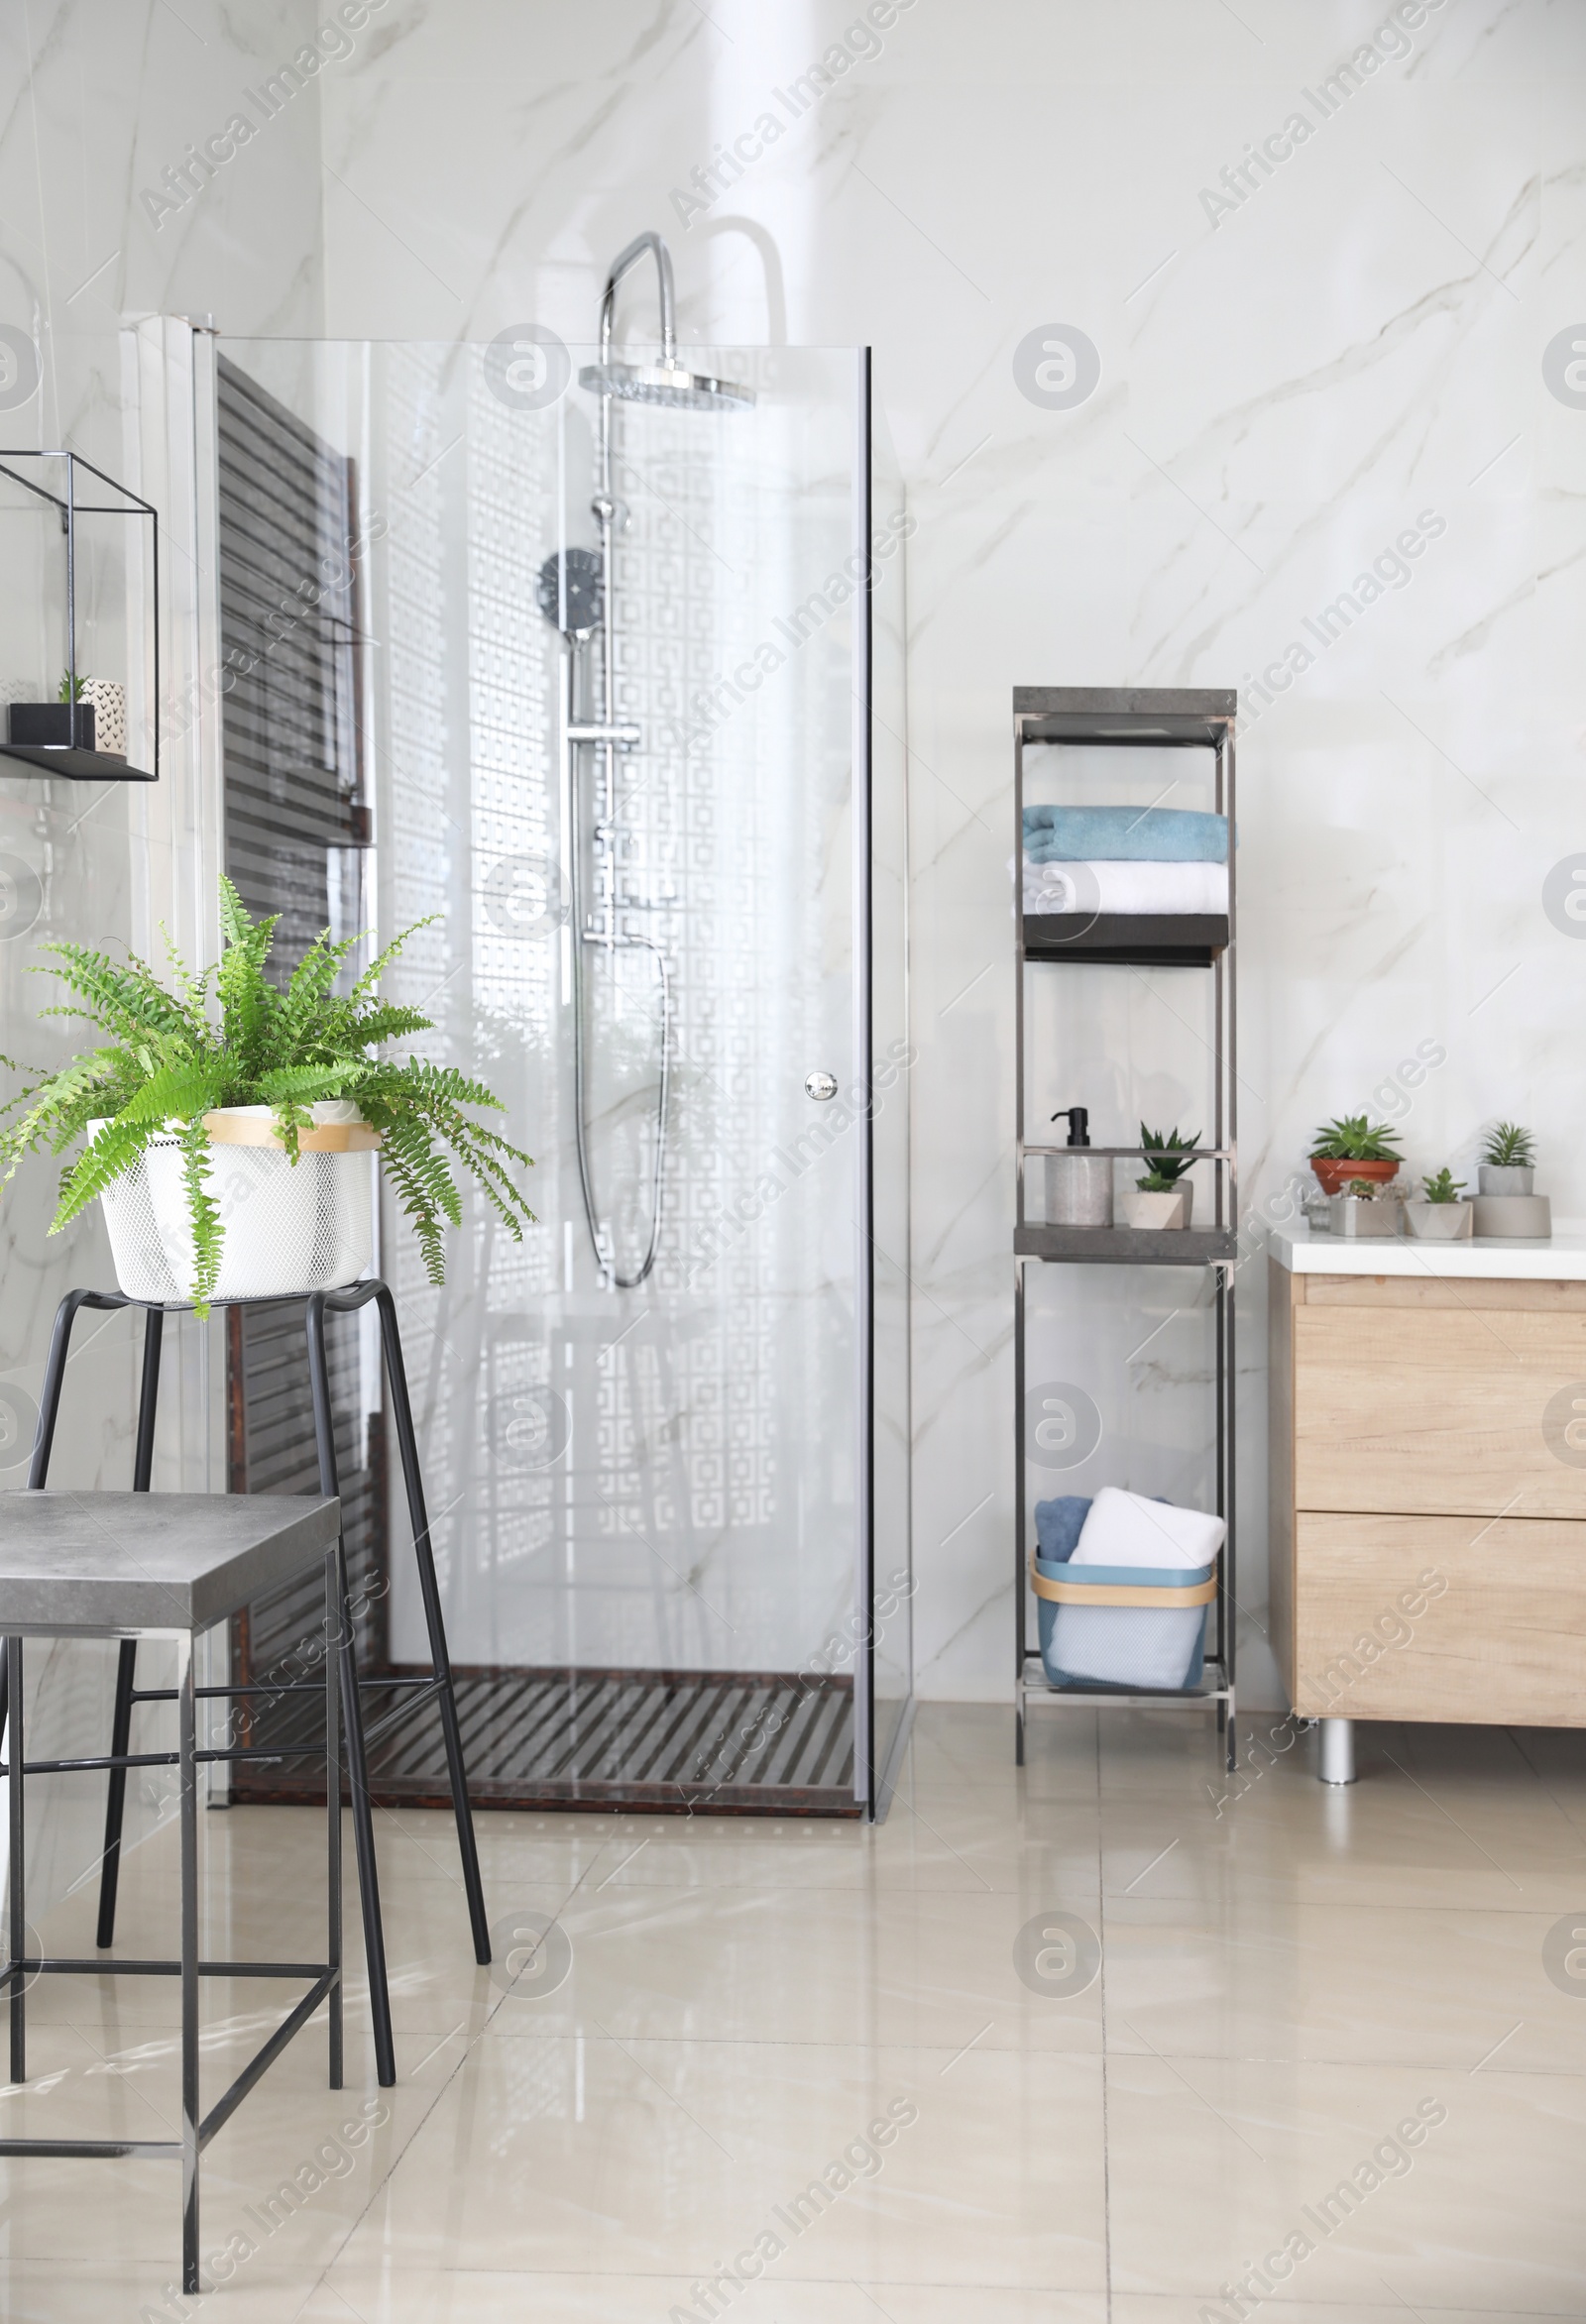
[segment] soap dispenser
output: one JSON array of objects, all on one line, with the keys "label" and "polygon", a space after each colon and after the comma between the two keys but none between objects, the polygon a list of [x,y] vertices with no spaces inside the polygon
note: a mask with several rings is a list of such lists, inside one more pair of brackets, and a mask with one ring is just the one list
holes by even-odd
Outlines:
[{"label": "soap dispenser", "polygon": [[1067,1151],[1046,1157],[1047,1191],[1046,1218],[1048,1225],[1107,1228],[1113,1224],[1112,1159],[1089,1152],[1088,1111],[1082,1106],[1058,1111],[1051,1120],[1068,1120]]}]

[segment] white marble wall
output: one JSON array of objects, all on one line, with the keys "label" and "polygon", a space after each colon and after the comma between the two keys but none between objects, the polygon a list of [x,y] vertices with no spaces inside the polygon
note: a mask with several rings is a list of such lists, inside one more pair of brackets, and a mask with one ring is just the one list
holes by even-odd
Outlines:
[{"label": "white marble wall", "polygon": [[[1586,953],[1542,909],[1548,870],[1582,849],[1578,696],[1586,415],[1548,392],[1542,351],[1586,312],[1580,153],[1586,11],[1541,0],[1412,0],[1393,31],[1386,6],[1275,0],[912,2],[871,39],[860,11],[801,0],[610,0],[598,11],[516,0],[390,0],[317,84],[323,176],[294,112],[152,241],[130,208],[147,163],[218,125],[228,91],[282,45],[272,11],[182,0],[206,47],[187,55],[173,10],[57,8],[34,74],[49,102],[6,110],[0,185],[29,205],[7,241],[6,316],[42,292],[32,143],[55,108],[39,170],[82,277],[118,238],[128,258],[77,303],[109,329],[117,303],[194,303],[235,329],[312,325],[323,250],[323,327],[335,336],[487,337],[523,318],[585,336],[607,258],[643,225],[672,237],[686,333],[718,341],[873,342],[920,527],[910,547],[915,841],[915,1219],[919,1686],[929,1696],[998,1696],[1009,1668],[1011,1072],[1009,689],[1016,683],[1247,683],[1311,635],[1303,625],[1428,510],[1443,528],[1248,728],[1242,767],[1241,1122],[1245,1190],[1257,1206],[1296,1169],[1313,1122],[1342,1108],[1402,1109],[1414,1164],[1469,1163],[1478,1124],[1500,1111],[1533,1123],[1556,1209],[1586,1215],[1573,1045]],[[1038,409],[1015,385],[1014,350],[1044,324],[1076,326],[1100,351],[1100,385],[1077,408]],[[853,26],[844,70],[707,208],[689,173],[739,138]],[[1259,1617],[1264,1476],[1259,1265],[1242,1277],[1247,1602]],[[1201,198],[1265,140],[1271,161],[1236,207]],[[1447,1055],[1413,1091],[1374,1097],[1425,1041]],[[85,219],[75,123],[88,122],[105,208]],[[1359,85],[1327,111],[1306,98],[1353,56]],[[1115,1382],[1114,1336],[1098,1327],[1076,1357]]]},{"label": "white marble wall", "polygon": [[[200,634],[193,614],[210,579],[195,564],[191,332],[138,320],[213,310],[234,328],[316,330],[320,284],[319,98],[311,85],[179,206],[150,208],[164,169],[224,127],[244,91],[294,52],[316,20],[307,0],[234,10],[145,0],[68,0],[0,11],[0,326],[21,336],[0,368],[0,447],[70,447],[157,502],[162,516],[165,746],[159,790],[33,780],[0,758],[0,1051],[28,1063],[57,1063],[88,1038],[80,1026],[37,1018],[56,993],[28,970],[40,941],[57,938],[154,948],[161,918],[189,949],[212,950],[215,821],[199,770],[214,741],[201,722],[174,733],[171,719]],[[57,1168],[47,1158],[28,1162],[0,1199],[0,1492],[23,1484],[53,1310],[68,1284],[114,1281],[98,1214],[47,1241]],[[125,1489],[129,1482],[140,1326],[127,1314],[84,1318],[78,1330],[51,1482]],[[217,1483],[211,1336],[189,1323],[168,1336],[158,1485],[200,1487]],[[41,1705],[30,1738],[38,1749],[104,1747],[113,1650],[97,1646],[31,1650],[30,1689]],[[30,1905],[61,1893],[97,1855],[102,1779],[56,1780],[32,1807]],[[32,696],[57,673],[42,667],[38,631],[11,590],[0,626],[0,696]],[[133,1836],[162,1812],[157,1787],[135,1785],[130,1798]]]}]

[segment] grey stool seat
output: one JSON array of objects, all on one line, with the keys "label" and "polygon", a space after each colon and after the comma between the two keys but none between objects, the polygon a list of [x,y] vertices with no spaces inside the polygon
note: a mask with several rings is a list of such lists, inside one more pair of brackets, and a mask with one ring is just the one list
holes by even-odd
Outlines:
[{"label": "grey stool seat", "polygon": [[[11,2081],[26,2079],[26,2005],[29,1982],[39,1974],[141,1974],[180,1978],[181,2137],[171,2141],[0,2139],[0,2157],[162,2155],[182,2161],[182,2290],[199,2292],[199,2158],[204,2147],[323,2001],[329,2002],[329,2086],[342,2087],[339,1499],[334,1497],[38,1491],[0,1494],[0,1631],[6,1645],[9,1838],[8,1944],[2,1984],[9,1996]],[[195,1687],[193,1646],[200,1632],[318,1563],[324,1574],[328,1909],[324,1959],[292,1962],[202,1962],[198,1956],[198,1766],[253,1754],[237,1747],[199,1748],[197,1700],[231,1691]],[[74,1958],[29,1954],[26,1913],[25,1779],[29,1774],[161,1764],[179,1767],[180,1939],[175,1959]],[[176,1643],[178,1750],[44,1761],[25,1757],[23,1639],[41,1635],[172,1639]],[[206,2115],[200,2112],[198,1979],[203,1975],[303,1978],[309,1989]]]}]

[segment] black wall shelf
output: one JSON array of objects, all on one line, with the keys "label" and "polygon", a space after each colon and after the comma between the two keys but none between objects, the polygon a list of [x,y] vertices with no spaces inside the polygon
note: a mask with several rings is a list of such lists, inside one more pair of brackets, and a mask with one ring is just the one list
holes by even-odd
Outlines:
[{"label": "black wall shelf", "polygon": [[[149,783],[158,780],[160,741],[160,643],[158,514],[156,508],[74,452],[58,449],[17,448],[0,450],[0,473],[58,512],[64,559],[65,679],[70,691],[61,699],[76,701],[78,679],[77,642],[78,519],[83,516],[115,516],[149,523],[149,581],[148,623],[152,652],[150,767],[137,767],[121,754],[83,747],[69,740],[56,744],[12,741],[0,732],[0,756],[15,767],[24,766],[43,776],[76,781]],[[8,464],[18,462],[61,462],[59,493]],[[108,503],[83,496],[93,490],[78,479],[89,478],[120,499]],[[77,721],[61,714],[61,725],[68,731],[75,729]]]}]

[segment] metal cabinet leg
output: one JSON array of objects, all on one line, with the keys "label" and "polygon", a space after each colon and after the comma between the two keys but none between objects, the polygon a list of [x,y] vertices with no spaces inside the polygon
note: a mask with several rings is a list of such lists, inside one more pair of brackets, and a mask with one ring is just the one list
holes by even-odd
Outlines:
[{"label": "metal cabinet leg", "polygon": [[1318,1776],[1323,1783],[1341,1786],[1356,1781],[1353,1722],[1343,1718],[1324,1718],[1319,1721],[1320,1749]]},{"label": "metal cabinet leg", "polygon": [[[337,1544],[339,1673],[353,1822],[378,2080],[381,2087],[395,2086],[396,2068],[373,1824],[344,1537]],[[340,1495],[324,1336],[325,1293],[316,1293],[308,1300],[306,1324],[321,1491],[326,1495]]]},{"label": "metal cabinet leg", "polygon": [[395,1304],[389,1288],[383,1288],[377,1296],[386,1363],[408,1505],[432,1664],[439,1685],[437,1696],[454,1809],[464,1885],[477,1960],[482,1966],[491,1962],[491,1944],[448,1650]]},{"label": "metal cabinet leg", "polygon": [[15,2084],[26,2081],[26,1975],[19,1966],[27,1952],[24,1794],[23,1639],[12,1635],[5,1640],[7,1677],[6,1762],[8,1774],[9,1846],[8,1859],[9,1944],[11,1971],[9,1998],[10,2044],[10,2081]]}]

